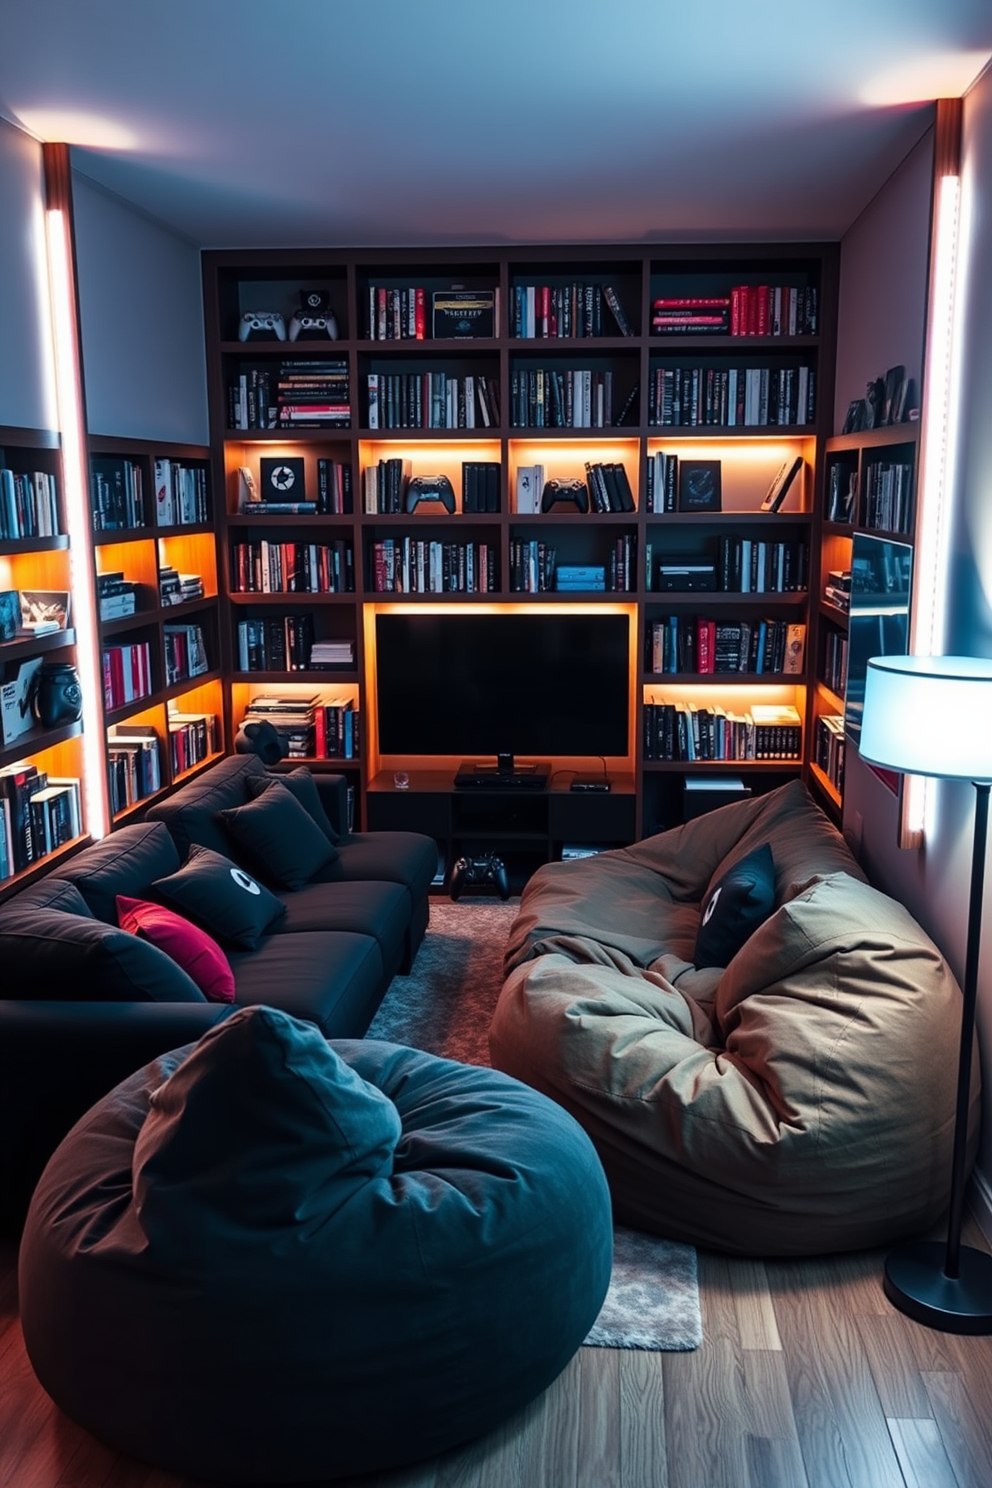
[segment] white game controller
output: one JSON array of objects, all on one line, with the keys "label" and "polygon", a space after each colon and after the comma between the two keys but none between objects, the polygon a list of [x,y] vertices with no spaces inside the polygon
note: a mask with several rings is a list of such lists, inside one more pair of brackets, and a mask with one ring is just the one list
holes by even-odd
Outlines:
[{"label": "white game controller", "polygon": [[332,311],[311,312],[303,308],[294,313],[289,326],[288,333],[290,341],[294,341],[302,334],[325,334],[330,340],[337,340],[339,332],[336,318]]},{"label": "white game controller", "polygon": [[277,340],[284,341],[286,337],[285,321],[279,312],[259,311],[248,311],[242,315],[239,327],[239,340],[243,342],[256,333],[265,333],[274,335]]}]

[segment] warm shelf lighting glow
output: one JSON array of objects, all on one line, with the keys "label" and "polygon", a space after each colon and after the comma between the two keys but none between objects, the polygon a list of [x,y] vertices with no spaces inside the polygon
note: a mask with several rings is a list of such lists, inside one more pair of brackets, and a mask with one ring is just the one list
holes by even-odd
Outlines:
[{"label": "warm shelf lighting glow", "polygon": [[87,494],[85,435],[76,339],[70,233],[65,213],[57,208],[47,212],[47,233],[50,289],[55,350],[55,371],[61,441],[66,522],[69,536],[74,625],[76,632],[76,662],[83,698],[83,761],[86,828],[93,838],[103,837],[110,830],[100,700],[102,680],[95,620],[97,609],[93,578],[92,544]]}]

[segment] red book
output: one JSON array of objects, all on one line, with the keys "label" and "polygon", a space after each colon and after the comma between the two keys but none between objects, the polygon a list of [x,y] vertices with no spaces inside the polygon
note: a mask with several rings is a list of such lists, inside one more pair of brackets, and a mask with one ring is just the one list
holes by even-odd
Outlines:
[{"label": "red book", "polygon": [[114,646],[109,653],[111,676],[111,708],[121,707],[127,700],[125,693],[123,647]]},{"label": "red book", "polygon": [[326,758],[326,722],[324,705],[320,705],[314,709],[315,733],[315,758]]},{"label": "red book", "polygon": [[756,334],[760,336],[766,336],[770,334],[770,323],[771,319],[770,310],[770,288],[766,285],[762,285],[757,288],[756,299]]},{"label": "red book", "polygon": [[537,335],[547,338],[550,334],[550,287],[545,285],[540,287],[538,291],[538,320]]},{"label": "red book", "polygon": [[415,340],[425,340],[426,310],[424,287],[416,287],[415,292],[414,320],[415,326]]},{"label": "red book", "polygon": [[652,308],[656,310],[663,309],[725,309],[731,305],[734,291],[731,296],[691,297],[662,297],[654,299]]},{"label": "red book", "polygon": [[701,674],[714,672],[715,642],[715,621],[701,618],[696,623],[697,671]]}]

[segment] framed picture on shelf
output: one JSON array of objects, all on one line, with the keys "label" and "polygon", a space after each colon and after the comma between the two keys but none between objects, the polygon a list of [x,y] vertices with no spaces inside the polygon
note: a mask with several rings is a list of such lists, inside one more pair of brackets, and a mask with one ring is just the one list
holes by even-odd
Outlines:
[{"label": "framed picture on shelf", "polygon": [[262,501],[297,502],[305,500],[305,465],[302,457],[264,458],[260,459],[260,493]]},{"label": "framed picture on shelf", "polygon": [[678,508],[680,512],[720,512],[722,499],[721,484],[721,462],[717,460],[701,460],[681,459],[678,470],[679,482]]},{"label": "framed picture on shelf", "polygon": [[66,629],[69,621],[70,593],[65,591],[49,591],[23,590],[20,595],[23,629],[43,634]]}]

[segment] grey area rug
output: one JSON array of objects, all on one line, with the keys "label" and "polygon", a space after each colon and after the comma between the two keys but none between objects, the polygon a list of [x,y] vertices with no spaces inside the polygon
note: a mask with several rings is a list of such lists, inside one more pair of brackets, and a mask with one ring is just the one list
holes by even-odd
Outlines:
[{"label": "grey area rug", "polygon": [[[410,976],[395,978],[366,1036],[406,1044],[470,1064],[489,1066],[488,1030],[502,983],[502,954],[518,904],[483,897],[456,902],[435,897],[431,902],[431,923]],[[612,1278],[606,1301],[585,1343],[592,1346],[659,1351],[689,1351],[701,1345],[702,1333],[695,1248],[616,1226]]]}]

